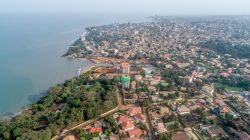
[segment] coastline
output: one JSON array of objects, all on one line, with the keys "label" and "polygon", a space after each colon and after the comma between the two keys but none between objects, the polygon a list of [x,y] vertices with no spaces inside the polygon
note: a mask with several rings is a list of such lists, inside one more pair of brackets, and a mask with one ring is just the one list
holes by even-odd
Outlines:
[{"label": "coastline", "polygon": [[[31,104],[35,103],[38,101],[34,101],[29,104],[25,104],[24,106],[22,106],[20,110],[15,112],[4,112],[3,115],[0,116],[0,120],[11,120],[11,119],[16,117],[17,116],[22,114],[26,112],[25,111],[29,110]],[[74,58],[69,56],[65,56],[65,58],[69,58],[75,60],[86,61],[86,60],[92,63],[93,63],[93,65],[84,67],[85,68],[80,68],[82,69],[81,73],[88,71],[93,68],[97,66],[97,65],[98,64],[94,63],[88,59],[84,58]],[[56,84],[55,85],[62,83],[66,81],[67,80],[69,80],[76,77],[77,76],[73,76],[73,77],[66,79],[65,80],[60,82]],[[42,97],[46,96],[48,94],[45,94],[40,97],[39,98],[38,100]],[[54,86],[54,85],[50,85],[50,87],[53,86]],[[48,90],[47,88],[46,91]]]}]

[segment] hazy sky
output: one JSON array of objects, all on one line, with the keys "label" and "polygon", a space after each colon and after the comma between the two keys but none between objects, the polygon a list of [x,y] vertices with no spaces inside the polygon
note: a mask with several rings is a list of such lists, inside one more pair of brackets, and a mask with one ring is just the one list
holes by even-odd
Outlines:
[{"label": "hazy sky", "polygon": [[218,15],[237,15],[239,14],[250,15],[250,0],[0,0],[0,13],[111,13],[133,13],[137,14],[144,13],[154,15],[152,14],[167,15]]}]

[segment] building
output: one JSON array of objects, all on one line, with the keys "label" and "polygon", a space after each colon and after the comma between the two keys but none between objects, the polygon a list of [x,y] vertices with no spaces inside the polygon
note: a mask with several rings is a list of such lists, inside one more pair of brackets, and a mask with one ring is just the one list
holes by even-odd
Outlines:
[{"label": "building", "polygon": [[240,94],[247,100],[250,101],[250,92],[248,91],[244,91]]},{"label": "building", "polygon": [[121,79],[122,83],[122,87],[125,88],[130,88],[130,77],[123,76]]},{"label": "building", "polygon": [[250,136],[245,132],[238,132],[237,134],[240,140],[250,140]]},{"label": "building", "polygon": [[134,125],[131,121],[127,116],[121,116],[123,115],[119,116],[120,117],[116,118],[118,125],[122,126],[121,127],[124,131],[128,131],[134,129]]},{"label": "building", "polygon": [[164,133],[168,131],[167,130],[164,124],[160,122],[156,124],[156,130],[160,135],[160,133]]},{"label": "building", "polygon": [[227,133],[220,127],[212,128],[211,126],[207,131],[208,135],[211,137],[219,137],[217,138],[222,137],[228,137]]},{"label": "building", "polygon": [[142,112],[141,108],[139,107],[133,107],[129,108],[127,113],[129,116],[133,116],[137,114],[141,114]]},{"label": "building", "polygon": [[134,129],[127,131],[129,137],[132,138],[137,138],[142,136],[143,135],[143,131],[139,128],[134,128]]},{"label": "building", "polygon": [[190,140],[189,136],[184,132],[182,131],[177,131],[179,132],[175,132],[172,138],[172,140]]},{"label": "building", "polygon": [[135,80],[140,81],[142,81],[142,75],[135,75]]},{"label": "building", "polygon": [[210,96],[213,96],[214,90],[214,89],[213,85],[206,85],[202,87],[202,92]]},{"label": "building", "polygon": [[190,113],[190,109],[188,108],[184,105],[181,106],[177,108],[177,112],[181,115],[188,114]]},{"label": "building", "polygon": [[121,123],[121,126],[124,131],[128,131],[134,129],[135,127],[133,123],[129,120],[129,121]]},{"label": "building", "polygon": [[133,81],[131,83],[131,89],[135,90],[136,88],[136,83],[137,82]]},{"label": "building", "polygon": [[123,74],[129,74],[130,72],[130,64],[128,63],[121,63],[122,71]]},{"label": "building", "polygon": [[134,118],[139,122],[145,123],[146,121],[146,117],[142,114],[138,114],[134,115]]},{"label": "building", "polygon": [[101,134],[103,131],[101,127],[90,127],[92,128],[88,128],[87,131],[90,133],[96,133]]},{"label": "building", "polygon": [[76,140],[76,137],[73,135],[69,135],[65,136],[62,140]]}]

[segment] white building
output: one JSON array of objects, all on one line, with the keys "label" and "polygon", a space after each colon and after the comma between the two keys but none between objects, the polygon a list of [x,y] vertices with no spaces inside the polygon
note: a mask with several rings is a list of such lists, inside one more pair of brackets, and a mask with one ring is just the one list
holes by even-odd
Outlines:
[{"label": "white building", "polygon": [[121,63],[122,71],[123,74],[129,74],[130,72],[130,64],[128,63]]},{"label": "white building", "polygon": [[202,87],[202,92],[210,96],[213,96],[214,90],[214,89],[213,85],[206,85]]}]

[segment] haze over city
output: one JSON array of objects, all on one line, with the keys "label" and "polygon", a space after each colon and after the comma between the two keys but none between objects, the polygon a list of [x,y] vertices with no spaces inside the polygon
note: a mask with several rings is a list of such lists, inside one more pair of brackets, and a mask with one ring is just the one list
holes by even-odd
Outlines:
[{"label": "haze over city", "polygon": [[122,14],[120,13],[142,14],[146,14],[175,15],[245,15],[250,14],[250,0],[74,0],[70,1],[66,0],[29,0],[0,0],[0,13],[115,13]]}]

